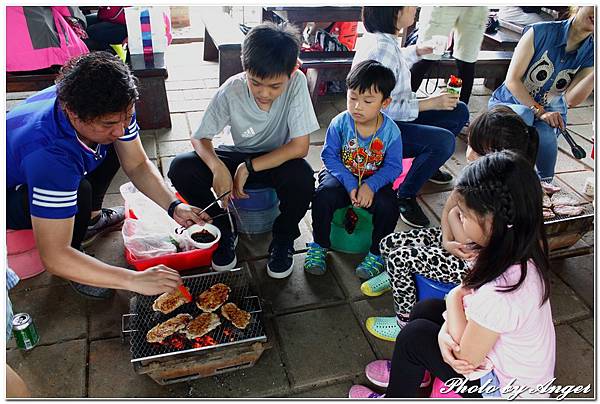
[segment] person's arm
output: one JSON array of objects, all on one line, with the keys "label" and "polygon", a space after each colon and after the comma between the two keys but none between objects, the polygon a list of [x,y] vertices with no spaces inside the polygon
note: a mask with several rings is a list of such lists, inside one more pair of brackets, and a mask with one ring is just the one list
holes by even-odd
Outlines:
[{"label": "person's arm", "polygon": [[574,79],[565,93],[565,99],[569,108],[575,107],[589,97],[594,88],[594,67],[588,67],[580,70],[576,75]]},{"label": "person's arm", "polygon": [[303,158],[307,156],[309,149],[310,139],[308,134],[302,136],[293,138],[287,143],[268,153],[262,155],[253,159],[252,162],[253,169],[258,172],[277,167],[289,160]]},{"label": "person's arm", "polygon": [[402,143],[401,138],[397,138],[389,145],[385,153],[383,164],[381,166],[373,175],[364,180],[364,181],[374,193],[386,185],[394,182],[402,172],[403,168],[402,159]]},{"label": "person's arm", "polygon": [[454,356],[471,364],[476,368],[483,362],[485,358],[496,342],[499,337],[499,333],[495,332],[480,325],[471,319],[467,322],[463,301],[463,297],[471,291],[460,284],[446,295],[447,331],[454,341],[458,341],[460,349]]},{"label": "person's arm", "polygon": [[357,179],[343,163],[341,160],[342,139],[337,128],[333,121],[328,128],[326,134],[325,142],[321,154],[321,158],[325,167],[329,172],[333,176],[342,184],[348,193],[358,188],[358,183]]},{"label": "person's arm", "polygon": [[182,283],[178,272],[162,265],[139,272],[106,264],[75,249],[70,246],[72,236],[74,221],[73,217],[65,219],[48,219],[32,216],[32,224],[38,251],[45,268],[54,275],[80,283],[97,287],[128,290],[147,295],[152,295],[169,292]]},{"label": "person's arm", "polygon": [[506,86],[514,97],[523,105],[529,107],[538,105],[529,93],[522,80],[531,61],[535,52],[534,45],[534,29],[530,28],[520,39],[514,51],[508,70],[505,81]]},{"label": "person's arm", "polygon": [[[132,140],[115,142],[114,146],[120,161],[124,172],[136,187],[139,190],[164,209],[167,210],[172,202],[178,199],[176,196],[166,185],[157,167],[150,162],[144,150],[139,137]],[[201,209],[184,204],[180,204],[175,209],[173,219],[183,226],[187,226],[194,223],[203,224],[211,218],[206,214],[200,214]]]}]

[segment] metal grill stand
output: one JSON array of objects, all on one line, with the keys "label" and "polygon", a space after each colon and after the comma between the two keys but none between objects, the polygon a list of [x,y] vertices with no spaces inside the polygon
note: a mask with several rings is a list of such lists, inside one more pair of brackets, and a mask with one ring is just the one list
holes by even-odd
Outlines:
[{"label": "metal grill stand", "polygon": [[[272,346],[267,340],[260,300],[252,291],[250,283],[251,278],[248,270],[236,269],[226,272],[214,272],[181,278],[195,298],[202,292],[217,283],[223,283],[229,286],[231,290],[228,301],[253,314],[245,330],[239,330],[221,316],[221,325],[208,334],[217,344],[198,347],[187,346],[181,349],[170,345],[149,344],[146,340],[146,334],[149,329],[160,323],[181,313],[188,313],[195,317],[203,312],[192,302],[184,305],[166,315],[152,310],[152,304],[157,297],[137,295],[130,300],[130,314],[123,315],[122,333],[130,337],[133,368],[139,374],[146,374],[161,385],[182,382],[236,370],[253,366],[265,350]],[[129,329],[125,329],[127,320]],[[214,312],[220,314],[220,309]]]}]

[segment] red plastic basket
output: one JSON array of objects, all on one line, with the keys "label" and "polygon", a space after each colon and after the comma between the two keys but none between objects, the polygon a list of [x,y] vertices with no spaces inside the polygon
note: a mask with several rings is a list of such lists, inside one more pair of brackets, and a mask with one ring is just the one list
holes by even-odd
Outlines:
[{"label": "red plastic basket", "polygon": [[[217,243],[210,248],[203,250],[196,250],[188,251],[150,258],[136,258],[125,246],[125,257],[128,263],[134,267],[138,271],[142,271],[148,268],[161,264],[173,269],[180,271],[188,270],[194,268],[206,266],[210,266],[213,252],[219,247]],[[137,219],[133,211],[126,207],[126,218]]]}]

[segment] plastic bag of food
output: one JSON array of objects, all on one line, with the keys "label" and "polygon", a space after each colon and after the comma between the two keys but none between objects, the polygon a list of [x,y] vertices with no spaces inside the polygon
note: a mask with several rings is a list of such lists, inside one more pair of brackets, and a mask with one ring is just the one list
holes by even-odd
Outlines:
[{"label": "plastic bag of food", "polygon": [[122,229],[122,233],[125,247],[137,258],[152,258],[177,253],[177,246],[173,243],[169,232],[161,232],[159,233],[153,232],[146,227],[144,223],[139,220],[129,218],[125,220]]}]

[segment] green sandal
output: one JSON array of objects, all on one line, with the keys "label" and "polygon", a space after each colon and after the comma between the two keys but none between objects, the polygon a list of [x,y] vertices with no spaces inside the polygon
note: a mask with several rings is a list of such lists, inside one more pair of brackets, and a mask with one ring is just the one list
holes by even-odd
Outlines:
[{"label": "green sandal", "polygon": [[400,332],[402,328],[399,324],[396,317],[369,317],[366,321],[366,327],[369,332],[373,335],[382,340],[394,342],[397,336]]},{"label": "green sandal", "polygon": [[364,295],[374,297],[381,295],[392,289],[389,273],[384,272],[362,283],[360,289]]}]

